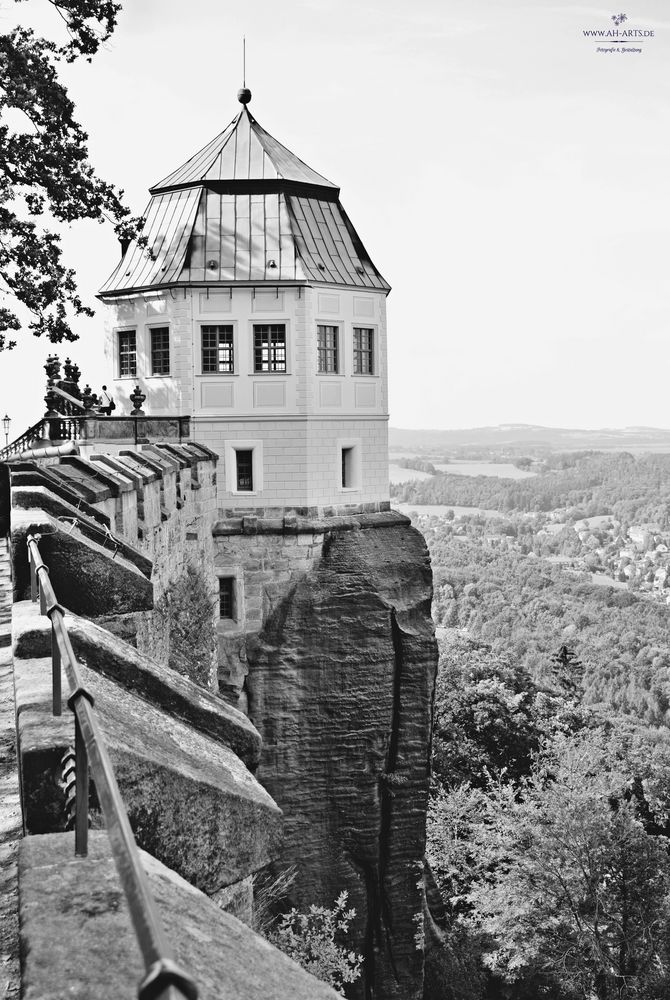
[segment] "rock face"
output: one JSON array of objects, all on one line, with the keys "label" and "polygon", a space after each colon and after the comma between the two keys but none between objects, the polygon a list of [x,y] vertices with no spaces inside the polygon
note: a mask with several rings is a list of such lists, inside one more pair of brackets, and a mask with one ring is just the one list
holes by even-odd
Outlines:
[{"label": "rock face", "polygon": [[258,777],[285,813],[285,844],[278,870],[294,864],[298,870],[292,902],[304,909],[312,902],[330,906],[344,888],[356,910],[352,945],[365,959],[365,977],[351,989],[351,996],[372,1000],[420,1000],[423,980],[422,923],[424,850],[433,690],[437,656],[430,610],[432,579],[424,538],[408,524],[393,524],[325,533],[321,557],[274,607],[254,642],[248,643],[249,673],[247,680],[250,716],[264,740]]}]

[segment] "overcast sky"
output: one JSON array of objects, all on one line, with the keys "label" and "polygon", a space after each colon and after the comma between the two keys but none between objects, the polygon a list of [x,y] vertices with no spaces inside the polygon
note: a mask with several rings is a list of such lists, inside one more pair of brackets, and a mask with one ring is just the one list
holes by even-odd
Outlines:
[{"label": "overcast sky", "polygon": [[[254,93],[250,109],[261,125],[315,169],[341,186],[341,200],[375,263],[393,287],[388,300],[391,425],[399,427],[455,428],[512,422],[589,427],[639,425],[670,427],[667,384],[670,320],[668,261],[670,229],[670,15],[666,0],[649,0],[633,10],[537,0],[524,4],[467,0],[377,0],[250,0],[233,4],[211,0],[128,0],[113,38],[91,63],[67,67],[64,76],[90,139],[91,158],[101,175],[125,189],[127,202],[139,214],[147,204],[147,189],[210,140],[239,111],[242,35],[247,36],[247,84]],[[23,334],[15,352],[0,354],[0,408],[13,418],[13,437],[43,414],[43,361],[52,348]],[[72,228],[63,241],[88,303],[118,260],[118,245],[110,227],[87,224]],[[81,341],[70,350],[95,390],[104,382],[101,305],[94,318],[80,322]],[[637,52],[598,52],[584,30],[613,28],[612,14],[627,13],[623,28],[655,31]],[[53,34],[58,22],[46,0],[31,0],[18,6],[2,0],[0,31],[19,15]]]}]

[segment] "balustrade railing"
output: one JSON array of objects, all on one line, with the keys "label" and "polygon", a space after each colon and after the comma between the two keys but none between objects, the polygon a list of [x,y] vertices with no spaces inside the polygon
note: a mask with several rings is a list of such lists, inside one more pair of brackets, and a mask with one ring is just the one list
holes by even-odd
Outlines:
[{"label": "balustrade railing", "polygon": [[6,460],[16,455],[29,448],[36,442],[43,439],[45,435],[45,425],[46,421],[43,419],[31,427],[18,438],[0,450],[0,461]]},{"label": "balustrade railing", "polygon": [[61,674],[64,669],[71,691],[67,703],[75,719],[75,856],[86,857],[88,849],[89,766],[104,816],[114,859],[125,894],[147,973],[138,988],[138,1000],[197,1000],[197,988],[193,979],[176,964],[152,896],[94,707],[94,697],[83,686],[78,665],[64,621],[64,610],[58,603],[38,546],[39,535],[29,535],[27,541],[32,601],[40,600],[40,612],[50,619],[52,658],[52,710],[55,717],[62,714]]}]

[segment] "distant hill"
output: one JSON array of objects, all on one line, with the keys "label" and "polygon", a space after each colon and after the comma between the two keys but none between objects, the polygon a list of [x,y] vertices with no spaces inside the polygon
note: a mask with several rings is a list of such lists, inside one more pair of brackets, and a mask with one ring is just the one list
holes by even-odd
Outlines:
[{"label": "distant hill", "polygon": [[546,448],[559,451],[586,450],[613,450],[670,452],[670,429],[643,427],[609,428],[595,429],[553,428],[527,424],[502,424],[504,425],[458,430],[442,430],[389,428],[389,449],[448,449],[466,447],[477,447],[508,448],[516,450]]}]

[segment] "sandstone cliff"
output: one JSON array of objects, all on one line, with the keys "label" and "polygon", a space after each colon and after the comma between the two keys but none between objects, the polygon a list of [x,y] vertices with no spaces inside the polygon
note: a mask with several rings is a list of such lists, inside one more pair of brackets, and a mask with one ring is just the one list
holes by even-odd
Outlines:
[{"label": "sandstone cliff", "polygon": [[423,981],[422,917],[423,887],[422,880],[433,690],[437,656],[430,611],[432,579],[424,538],[405,519],[395,515],[355,530],[331,530],[324,534],[321,555],[271,610],[255,640],[247,645],[249,714],[264,740],[258,777],[285,813],[285,843],[278,870],[294,864],[298,870],[293,902],[303,909],[313,902],[329,905],[343,888],[357,912],[353,930],[353,946],[365,956],[365,978],[351,988],[351,996],[373,1000],[420,1000]]}]

